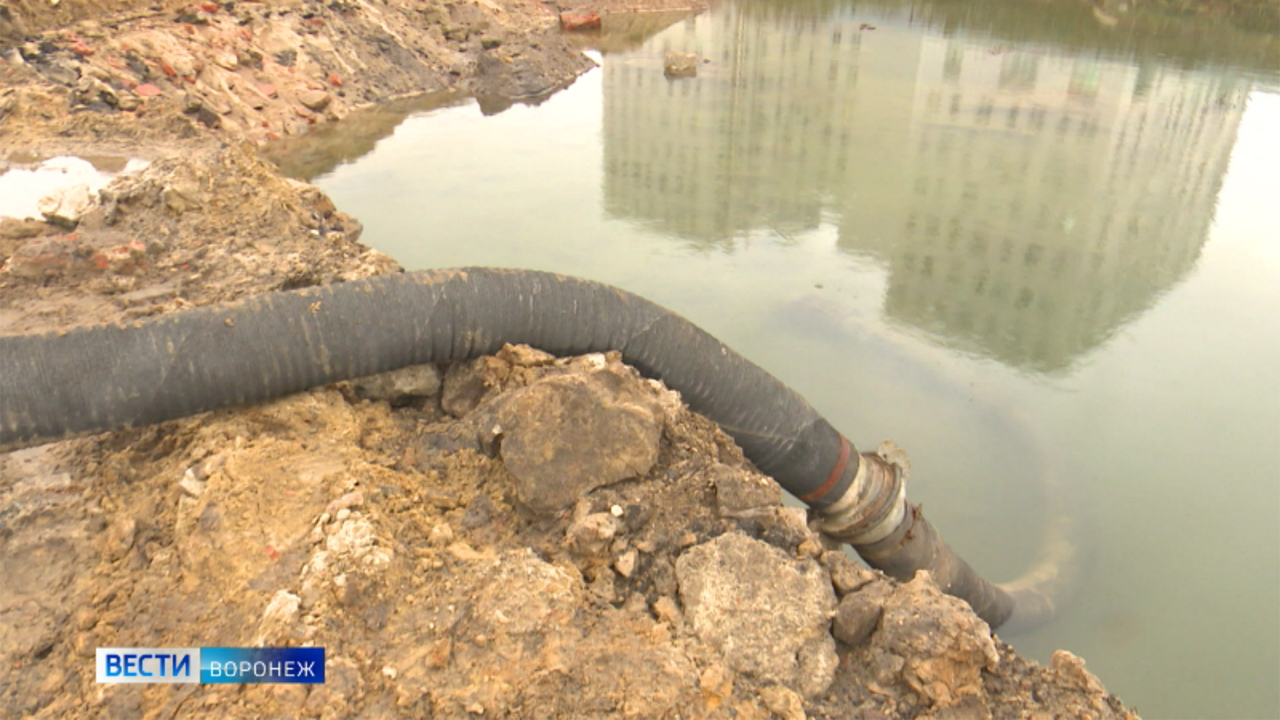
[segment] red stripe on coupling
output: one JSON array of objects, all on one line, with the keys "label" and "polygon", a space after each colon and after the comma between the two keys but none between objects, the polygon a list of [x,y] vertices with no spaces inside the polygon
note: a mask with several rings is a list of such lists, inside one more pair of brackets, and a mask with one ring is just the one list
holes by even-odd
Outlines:
[{"label": "red stripe on coupling", "polygon": [[825,482],[818,488],[812,492],[803,496],[799,496],[800,501],[811,503],[821,498],[833,488],[843,474],[850,456],[850,445],[846,438],[841,434],[841,446],[838,460]]}]

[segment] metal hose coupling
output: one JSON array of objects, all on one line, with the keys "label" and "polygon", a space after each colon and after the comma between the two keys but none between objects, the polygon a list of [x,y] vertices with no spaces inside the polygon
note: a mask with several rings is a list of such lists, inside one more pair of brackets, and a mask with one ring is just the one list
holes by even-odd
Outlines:
[{"label": "metal hose coupling", "polygon": [[[831,538],[849,543],[868,564],[903,582],[910,581],[920,569],[928,571],[940,590],[966,601],[993,630],[1001,626],[1014,612],[1015,600],[1008,592],[981,577],[950,548],[917,507],[908,506],[905,496],[905,483],[910,471],[910,465],[905,453],[892,442],[885,441],[872,453],[861,453],[859,468],[847,492],[822,513],[822,532]],[[1032,606],[1028,612],[1037,620],[1045,615]],[[1033,601],[1034,593],[1023,593]]]},{"label": "metal hose coupling", "polygon": [[906,508],[905,485],[910,466],[905,452],[891,441],[883,441],[874,453],[860,453],[858,469],[852,482],[842,497],[820,512],[822,519],[822,532],[829,537],[856,546],[873,544],[888,537],[900,526],[907,515]]}]

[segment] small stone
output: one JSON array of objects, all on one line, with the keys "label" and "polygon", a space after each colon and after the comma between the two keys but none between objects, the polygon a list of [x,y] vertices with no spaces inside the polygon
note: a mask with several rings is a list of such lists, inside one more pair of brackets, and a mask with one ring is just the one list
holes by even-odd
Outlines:
[{"label": "small stone", "polygon": [[638,559],[638,554],[636,550],[632,549],[625,553],[615,561],[614,566],[615,570],[624,578],[630,578],[635,569]]},{"label": "small stone", "polygon": [[709,709],[714,709],[729,699],[732,694],[733,682],[734,677],[732,672],[720,664],[712,664],[701,672],[699,680],[704,699]]},{"label": "small stone", "polygon": [[875,572],[859,565],[841,551],[828,551],[821,556],[821,562],[828,570],[837,593],[842,597],[850,593],[855,592],[875,580],[877,576]]},{"label": "small stone", "polygon": [[94,206],[95,202],[87,183],[80,183],[68,188],[59,189],[42,198],[38,202],[38,209],[48,222],[68,228],[74,228],[82,216]]},{"label": "small stone", "polygon": [[[363,505],[364,498],[362,493],[358,490],[348,493],[333,501],[327,506],[325,512],[331,515],[335,515],[341,510]],[[338,515],[339,520],[345,519],[345,516]]]},{"label": "small stone", "polygon": [[179,484],[180,489],[188,495],[194,498],[198,498],[204,493],[205,483],[198,479],[192,469],[188,468],[185,472]]},{"label": "small stone", "polygon": [[708,476],[716,491],[717,507],[721,517],[735,517],[753,509],[780,506],[782,498],[782,491],[780,486],[770,478],[740,470],[718,463],[707,471]]},{"label": "small stone", "polygon": [[843,643],[855,647],[865,642],[871,635],[880,621],[884,605],[891,591],[889,583],[880,582],[868,586],[857,592],[847,594],[841,599],[833,624],[833,635]]},{"label": "small stone", "polygon": [[195,474],[198,480],[206,480],[224,465],[227,459],[226,453],[218,453],[204,459],[195,469]]},{"label": "small stone", "polygon": [[761,697],[765,704],[774,715],[783,720],[806,720],[806,715],[803,708],[803,700],[797,693],[785,687],[779,686],[770,686],[761,691]]},{"label": "small stone", "polygon": [[331,100],[329,93],[323,90],[306,90],[299,94],[298,99],[301,104],[308,109],[317,112],[323,111],[329,104]]},{"label": "small stone", "polygon": [[1086,670],[1084,660],[1068,651],[1059,649],[1054,652],[1051,658],[1051,665],[1055,673],[1069,686],[1091,695],[1106,695],[1106,690],[1102,683],[1091,673]]},{"label": "small stone", "polygon": [[185,78],[195,77],[199,70],[194,59],[188,56],[174,56],[169,64],[178,76]]},{"label": "small stone", "polygon": [[286,626],[291,624],[297,619],[299,610],[300,600],[298,596],[281,589],[273,596],[264,611],[262,621],[263,625],[271,625]]},{"label": "small stone", "polygon": [[221,67],[228,70],[236,70],[239,65],[238,57],[234,52],[227,50],[214,52],[213,58],[215,63]]},{"label": "small stone", "polygon": [[822,546],[817,542],[811,538],[803,541],[797,546],[796,554],[800,557],[817,558],[822,554]]},{"label": "small stone", "polygon": [[126,518],[113,524],[107,534],[104,541],[103,554],[108,562],[114,562],[124,557],[133,546],[136,534],[137,524],[133,518]]},{"label": "small stone", "polygon": [[449,545],[454,539],[455,535],[451,526],[445,522],[432,528],[428,536],[428,543],[433,546],[438,547],[443,547]]},{"label": "small stone", "polygon": [[150,83],[144,83],[137,86],[132,90],[135,94],[141,97],[155,97],[163,94],[163,91],[155,85]]},{"label": "small stone", "polygon": [[428,668],[437,669],[444,668],[449,664],[452,648],[452,642],[451,638],[446,636],[438,639],[428,644],[424,663]]},{"label": "small stone", "polygon": [[657,619],[678,628],[682,620],[682,616],[679,608],[675,601],[670,597],[666,596],[661,596],[653,604],[653,611]]},{"label": "small stone", "polygon": [[407,399],[431,397],[439,391],[441,384],[439,373],[434,364],[421,364],[402,368],[389,372],[357,379],[351,382],[357,396],[365,399],[377,401],[386,401],[394,405],[403,402]]},{"label": "small stone", "polygon": [[611,541],[617,533],[619,528],[617,519],[608,513],[592,513],[576,520],[566,529],[566,539],[569,546],[577,552],[586,555],[598,555],[607,550]]}]

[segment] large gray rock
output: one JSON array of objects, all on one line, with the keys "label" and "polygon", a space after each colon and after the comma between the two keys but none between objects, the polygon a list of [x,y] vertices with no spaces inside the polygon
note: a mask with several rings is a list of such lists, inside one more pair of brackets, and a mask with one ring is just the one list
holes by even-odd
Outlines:
[{"label": "large gray rock", "polygon": [[501,458],[514,479],[518,501],[535,512],[553,514],[573,506],[579,497],[596,488],[646,474],[657,460],[663,422],[662,410],[647,387],[620,365],[602,364],[601,368],[591,373],[547,376],[511,393],[495,413],[502,437]]},{"label": "large gray rock", "polygon": [[836,601],[827,571],[812,559],[798,560],[770,545],[733,531],[687,551],[676,562],[676,572],[686,620],[698,637],[721,652],[729,668],[765,681],[782,684],[810,698],[822,694],[832,682],[838,661],[829,628]]}]

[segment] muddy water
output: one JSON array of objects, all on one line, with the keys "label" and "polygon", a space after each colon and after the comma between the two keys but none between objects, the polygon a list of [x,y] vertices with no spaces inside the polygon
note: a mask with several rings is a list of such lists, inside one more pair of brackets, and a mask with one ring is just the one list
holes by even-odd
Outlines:
[{"label": "muddy water", "polygon": [[[1042,479],[1048,472],[1068,481],[1087,516],[1091,567],[1075,601],[1053,625],[1013,643],[1042,662],[1058,646],[1081,653],[1109,687],[1149,717],[1274,717],[1280,714],[1280,332],[1280,228],[1273,190],[1280,185],[1280,94],[1268,42],[1219,22],[1208,38],[1182,43],[1185,27],[1069,7],[914,5],[776,5],[736,3],[609,46],[600,68],[544,103],[484,117],[476,104],[444,97],[395,124],[384,115],[286,153],[301,159],[340,207],[364,220],[365,240],[413,268],[467,265],[531,267],[591,277],[639,292],[690,317],[798,389],[866,449],[889,437],[910,452],[915,470],[909,492],[963,555],[994,579],[1011,579],[1034,556],[1045,516],[1056,511]],[[695,79],[668,81],[661,72],[666,50],[695,52],[706,59]],[[333,162],[317,164],[317,147],[336,148]],[[355,161],[342,147],[373,146]]]}]

